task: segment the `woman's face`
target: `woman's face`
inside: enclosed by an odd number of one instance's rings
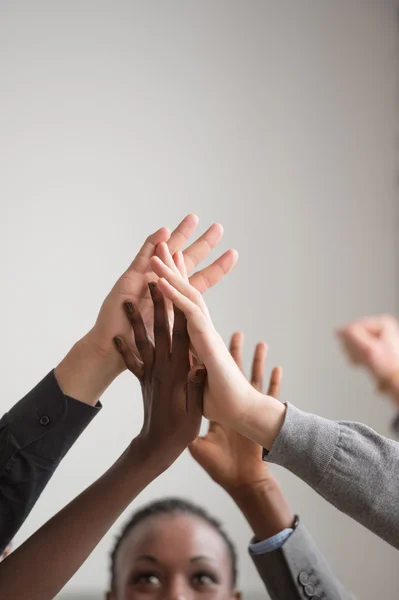
[[[155,516],[146,519],[134,528],[123,541],[118,551],[115,566],[115,575],[116,589],[107,595],[108,600],[225,600],[234,598],[238,600],[239,595],[232,587],[231,560],[225,542],[211,526],[195,516],[184,514]]]

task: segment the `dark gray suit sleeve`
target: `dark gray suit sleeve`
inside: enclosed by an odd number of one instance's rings
[[[304,526],[300,522],[295,530],[281,548],[273,551],[260,554],[249,552],[272,600],[354,600],[354,596],[349,593],[342,585],[317,547],[314,541]]]
[[[367,426],[360,423],[328,420],[313,414],[306,413],[287,403],[287,410],[283,426],[270,452],[264,451],[264,457],[267,461],[281,465],[297,475],[334,506],[353,518],[399,550],[399,443],[380,435]]]

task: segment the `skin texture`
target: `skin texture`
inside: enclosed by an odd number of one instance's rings
[[[138,351],[138,356],[131,350],[125,338],[117,337],[115,341],[128,369],[139,379],[142,390],[144,409],[144,423],[138,439],[142,445],[142,453],[152,455],[154,443],[162,447],[162,456],[157,458],[165,470],[197,436],[199,432],[202,418],[202,403],[206,374],[205,369],[198,367],[190,368],[189,351],[189,341],[186,318],[179,309],[174,309],[174,324],[171,339],[167,314],[164,297],[158,292],[156,284],[151,283],[149,286],[154,308],[154,343],[149,335],[139,310],[131,303],[125,303],[126,314],[133,330]],[[173,402],[166,400],[173,397]]]
[[[50,520],[20,547],[0,564],[0,597],[5,598],[28,598],[32,600],[52,600],[87,558],[107,531],[138,494],[167,468],[198,435],[201,419],[202,396],[205,379],[203,375],[189,377],[188,340],[184,317],[178,315],[175,329],[179,325],[180,335],[174,335],[173,349],[166,352],[165,339],[170,330],[165,326],[166,318],[163,299],[157,294],[154,298],[154,318],[155,344],[152,348],[153,362],[146,362],[144,348],[142,354],[144,371],[140,375],[143,392],[144,420],[140,434],[134,438],[124,453],[106,473]],[[138,312],[134,317],[135,325],[143,323]],[[121,337],[118,348],[127,348],[126,341]],[[186,361],[177,361],[177,357],[185,357]],[[16,577],[15,573],[23,573],[23,577]],[[132,364],[128,360],[127,369]]]
[[[158,244],[165,243],[171,255],[181,250],[193,234],[198,225],[198,218],[194,215],[188,215],[171,234],[165,227],[150,235],[129,267],[118,280],[102,305],[97,321],[92,331],[93,339],[101,355],[107,355],[114,352],[112,340],[115,336],[128,336],[130,332],[121,309],[122,303],[129,302],[134,304],[140,312],[148,331],[152,333],[152,321],[153,315],[151,295],[148,288],[148,284],[151,280],[156,282],[158,278],[152,269],[150,259],[155,253]],[[230,250],[218,258],[209,266],[192,274],[195,268],[205,259],[220,240],[223,234],[223,227],[218,224],[213,224],[203,235],[183,252],[183,257],[188,274],[191,275],[190,282],[201,294],[221,280],[233,267],[237,259],[237,254],[234,250]]]
[[[204,395],[203,412],[208,419],[226,425],[269,450],[281,429],[285,415],[286,407],[273,397],[261,394],[248,382],[233,359],[220,336],[216,331],[210,318],[208,310],[202,296],[181,274],[175,264],[165,244],[160,244],[164,256],[160,260],[159,253],[151,259],[152,267],[159,277],[158,290],[184,312],[187,318],[190,340],[198,358],[207,368],[207,384]]]
[[[172,233],[166,228],[161,228],[148,237],[130,265],[117,281],[103,303],[93,328],[77,342],[55,370],[57,381],[65,394],[88,404],[95,405],[100,397],[111,383],[126,367],[115,347],[112,339],[117,336],[125,337],[134,349],[134,340],[123,310],[123,303],[132,302],[140,312],[151,336],[153,329],[153,312],[151,296],[148,287],[148,282],[159,279],[151,267],[151,257],[155,255],[157,245],[162,241],[172,253],[182,250],[197,228],[199,220],[196,215],[190,214],[185,217]],[[207,257],[223,237],[223,227],[215,222],[196,240],[183,251],[183,260],[192,285],[202,294],[217,283],[235,266],[238,256],[234,250],[228,250],[206,267],[193,272]],[[169,319],[173,319],[171,306],[169,302],[168,307]]]
[[[148,518],[134,528],[122,543],[116,558],[116,590],[107,593],[107,600],[198,600],[225,600],[239,597],[239,593],[232,588],[230,559],[224,541],[212,527],[197,517],[185,514],[161,515]]]
[[[339,329],[337,333],[344,351],[348,359],[352,364],[365,368],[371,375],[379,389],[389,395],[397,406],[399,406],[399,323],[392,315],[381,315],[357,320]]]
[[[194,458],[207,472],[214,481],[226,490],[241,510],[252,528],[256,539],[264,540],[287,528],[292,527],[295,519],[276,479],[273,475],[267,463],[262,460],[262,447],[225,425],[211,422],[207,436],[198,438],[189,447]],[[259,342],[254,352],[250,381],[254,388],[262,393],[265,374],[265,365],[267,353],[267,345]],[[230,352],[241,371],[243,371],[242,361],[243,335],[237,332],[231,337]],[[281,368],[275,367],[272,372],[269,382],[267,394],[278,399],[280,391],[282,374]]]

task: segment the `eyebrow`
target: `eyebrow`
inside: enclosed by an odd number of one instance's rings
[[[136,559],[137,561],[142,560],[144,560],[155,563],[158,563],[158,561],[154,556],[148,555],[141,555]]]
[[[190,558],[190,562],[194,563],[203,560],[211,561],[212,562],[216,562],[216,560],[209,556],[201,555]],[[149,555],[142,555],[138,557],[137,557],[136,561],[143,560],[154,563],[159,563],[158,559],[153,556]]]
[[[218,562],[213,558],[209,556],[201,555],[200,556],[196,556],[190,559],[190,562],[197,562],[203,560],[205,560],[213,562]]]

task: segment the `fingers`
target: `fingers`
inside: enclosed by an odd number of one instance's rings
[[[205,364],[210,357],[222,353],[227,350],[217,334],[209,317],[205,315],[198,306],[174,288],[164,279],[158,280],[158,287],[162,294],[171,300],[175,306],[185,313],[188,323],[189,333],[194,352],[200,361]]]
[[[340,338],[351,362],[355,364],[359,364],[365,361],[370,354],[372,353],[376,343],[378,343],[378,339],[375,334],[366,329],[360,323],[356,323],[340,331]]]
[[[187,327],[187,320],[183,312],[174,305],[174,323],[172,337],[172,363],[179,371],[185,377],[190,368],[189,350],[190,346],[190,342]]]
[[[265,369],[265,365],[267,354],[268,347],[263,341],[256,346],[253,359],[251,375],[251,383],[255,389],[261,392],[263,388],[263,381]]]
[[[268,391],[267,390],[267,395],[271,396],[277,399],[279,398],[281,386],[282,376],[283,372],[281,367],[275,367],[272,372],[270,379]]]
[[[217,259],[210,265],[199,271],[190,277],[190,283],[202,294],[219,282],[219,281],[233,269],[238,260],[238,254],[236,250],[230,249]]]
[[[162,228],[149,236],[146,240],[128,269],[128,271],[135,271],[143,275],[148,270],[150,265],[149,260],[154,255],[157,245],[163,242],[167,242],[171,236],[170,231],[166,228]]]
[[[165,279],[161,277],[157,284],[159,291],[167,298],[172,301],[172,303],[184,313],[186,317],[193,325],[197,325],[199,326],[202,321],[206,321],[206,317],[198,305],[174,287]]]
[[[113,340],[118,351],[121,355],[128,370],[130,370],[140,381],[144,376],[144,365],[135,355],[122,337],[117,337]]]
[[[398,328],[398,322],[396,318],[389,314],[385,315],[381,315],[362,318],[338,329],[337,333],[340,338],[343,339],[351,338],[353,330],[357,330],[360,328],[375,336],[379,335],[385,330],[390,330]]]
[[[174,269],[170,268],[156,256],[151,258],[151,265],[155,273],[161,278],[166,279],[168,283],[176,289],[180,294],[185,296],[198,306],[208,316],[208,310],[201,294],[186,281],[182,277],[174,266]],[[186,311],[177,304],[178,307],[185,312]]]
[[[193,414],[193,416],[203,413],[203,398],[207,377],[207,372],[205,368],[195,367],[188,373],[186,402],[187,412]]]
[[[353,353],[353,358],[359,360],[366,359],[372,352],[377,340],[374,335],[371,334],[366,330],[360,326],[354,325],[351,329],[346,338],[346,346],[349,353]]]
[[[162,294],[155,283],[148,283],[154,307],[154,329],[155,351],[155,359],[154,366],[157,367],[165,368],[170,356],[171,347],[169,323],[164,298]]]
[[[190,214],[185,217],[172,233],[168,241],[168,245],[170,252],[172,255],[177,251],[182,249],[185,245],[196,229],[198,225],[199,221],[198,217],[194,214]]]
[[[188,273],[191,273],[197,266],[200,263],[204,260],[221,239],[224,233],[222,225],[214,222],[207,231],[184,251],[184,260]]]
[[[166,265],[175,273],[180,273],[174,261],[172,256],[166,243],[162,243],[157,246],[155,255]]]
[[[229,349],[232,356],[237,365],[243,373],[242,351],[243,347],[244,334],[240,332],[235,332],[231,337]]]
[[[154,360],[154,349],[153,344],[149,336],[141,315],[139,310],[134,306],[132,302],[125,302],[124,307],[125,313],[132,327],[136,345],[145,368],[146,369],[151,368]]]
[[[185,281],[188,281],[188,274],[184,260],[184,259],[183,255],[181,251],[179,251],[174,254],[173,259],[176,266],[181,275]]]

